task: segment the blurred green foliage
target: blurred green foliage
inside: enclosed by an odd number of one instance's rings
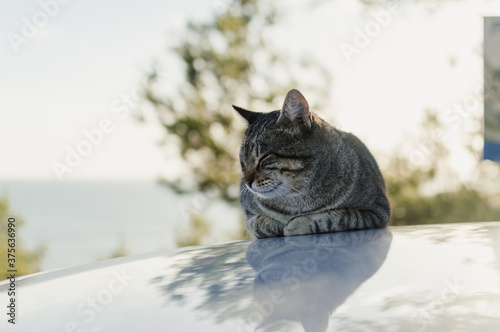
[[[127,248],[126,241],[123,239],[122,239],[112,253],[106,258],[104,259],[110,259],[122,257],[130,255],[129,251]]]
[[[240,172],[238,158],[238,149],[246,125],[235,115],[230,105],[234,103],[256,111],[268,111],[280,104],[284,95],[289,89],[298,87],[312,100],[328,100],[328,92],[331,86],[331,75],[308,54],[308,61],[292,61],[286,52],[275,48],[264,32],[273,28],[279,22],[281,12],[270,2],[255,0],[234,0],[228,2],[224,10],[215,13],[213,19],[207,22],[189,22],[182,37],[172,51],[184,67],[184,78],[170,94],[158,87],[158,70],[149,74],[145,96],[154,108],[156,117],[165,130],[166,138],[163,144],[178,146],[178,159],[182,160],[184,173],[163,179],[165,183],[179,193],[207,192],[231,204],[235,204],[239,194]],[[428,111],[421,127],[422,135],[413,139],[425,141],[427,151],[424,165],[411,165],[405,153],[394,151],[383,169],[393,210],[392,225],[405,225],[471,221],[500,220],[500,208],[491,193],[487,194],[478,186],[457,182],[454,187],[426,192],[426,187],[444,177],[451,171],[445,168],[448,149],[442,140],[428,141],[429,137],[443,128],[435,111]],[[192,235],[180,234],[179,246],[200,244],[203,238],[210,230],[206,221],[199,214],[191,217]],[[318,74],[319,79],[309,85],[298,79],[296,73],[305,72]],[[386,3],[360,0],[361,4],[368,8]],[[471,153],[478,154],[477,149],[471,148]],[[311,1],[312,6],[323,1]],[[312,105],[316,109],[322,109],[321,105]],[[428,3],[423,0],[414,3]]]
[[[15,255],[15,270],[17,270],[16,276],[20,276],[37,272],[40,270],[40,264],[45,250],[43,246],[41,246],[34,250],[27,250],[23,245],[21,232],[20,231],[24,223],[23,219],[13,216],[10,211],[8,199],[4,197],[5,198],[0,198],[0,272],[1,270],[0,280],[6,279],[8,270],[13,268],[8,267],[8,251],[11,247],[8,246],[8,230],[9,218],[14,217],[15,219],[15,252],[11,253]]]
[[[172,51],[183,62],[184,78],[174,93],[169,94],[156,84],[159,79],[158,69],[148,75],[145,97],[154,107],[157,119],[164,128],[167,135],[166,144],[174,142],[178,147],[178,157],[183,160],[184,176],[163,179],[164,183],[179,193],[194,192],[211,192],[228,202],[235,203],[239,195],[240,172],[238,158],[238,150],[245,127],[244,120],[237,118],[230,104],[237,103],[241,106],[259,111],[267,111],[276,107],[288,90],[300,84],[293,68],[298,67],[317,74],[313,92],[318,96],[311,100],[323,100],[328,90],[330,79],[326,70],[314,62],[302,59],[298,65],[281,52],[272,47],[265,31],[272,28],[279,15],[271,2],[255,0],[235,0],[229,3],[208,22],[189,22],[184,34]],[[301,89],[308,91],[307,83],[301,82]]]
[[[498,165],[494,165],[490,162],[477,162],[476,167],[479,180],[473,180],[467,183],[456,179],[454,172],[449,166],[448,160],[449,150],[443,139],[429,139],[436,136],[436,133],[445,133],[445,128],[438,118],[436,110],[427,110],[425,117],[420,126],[420,134],[411,140],[420,144],[418,152],[426,160],[413,166],[406,153],[396,150],[391,156],[387,167],[383,170],[386,181],[392,208],[391,225],[407,225],[486,221],[500,221],[500,199],[499,192],[488,192],[481,187],[481,182],[493,180],[495,172],[489,172],[485,170],[485,165],[498,169]],[[438,186],[426,193],[425,186],[431,186],[439,181],[454,179],[455,179],[450,187],[439,188]],[[469,151],[474,154],[474,158],[479,159],[480,152],[470,146]],[[468,139],[470,143],[476,135],[481,137],[481,133],[470,133]]]

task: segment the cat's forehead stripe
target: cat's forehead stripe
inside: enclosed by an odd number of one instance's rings
[[[248,142],[252,142],[255,146],[257,139],[265,129],[268,124],[279,116],[279,111],[272,111],[274,112],[267,113],[263,113],[256,122],[253,123],[248,129],[247,134],[247,138],[246,138]]]

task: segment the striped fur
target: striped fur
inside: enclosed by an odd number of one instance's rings
[[[306,100],[298,90],[291,90],[287,95],[281,111],[275,111],[268,113],[255,113],[235,106],[236,110],[250,122],[240,152],[240,161],[243,174],[240,201],[247,218],[246,227],[257,238],[323,233],[372,228],[380,228],[386,226],[390,215],[390,208],[386,193],[385,182],[374,158],[364,144],[354,135],[336,129],[310,111]]]

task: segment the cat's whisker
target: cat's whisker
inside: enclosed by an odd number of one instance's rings
[[[278,190],[276,192],[282,197],[280,198],[286,199],[286,196],[282,195],[284,194],[282,193]]]
[[[285,182],[282,186],[284,193],[288,195],[293,194],[299,194],[300,196],[304,196],[306,195],[292,185],[290,184],[285,184]]]
[[[246,186],[245,185],[241,185],[240,192],[239,191],[239,196],[240,198],[243,192],[246,188]]]

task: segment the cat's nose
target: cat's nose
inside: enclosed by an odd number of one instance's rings
[[[251,187],[254,180],[254,174],[250,174],[246,175],[244,180],[245,184],[249,187]]]

